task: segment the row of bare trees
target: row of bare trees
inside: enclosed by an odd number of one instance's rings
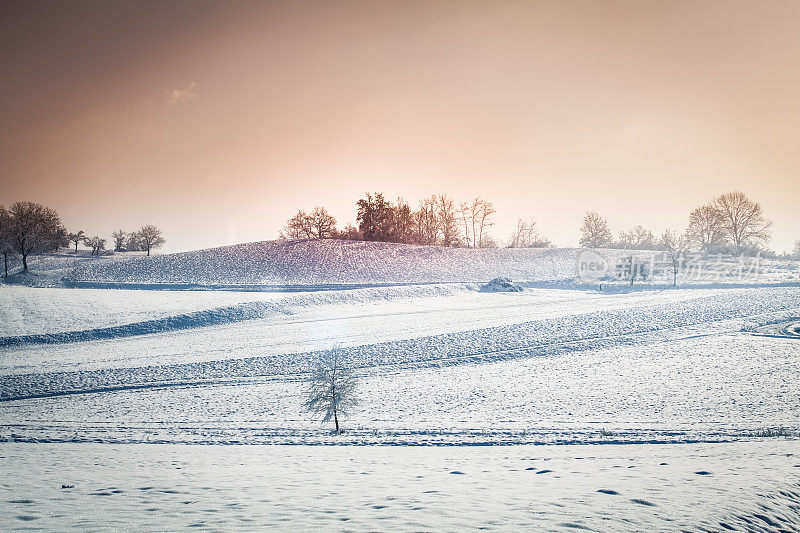
[[[4,277],[8,277],[8,264],[11,257],[20,256],[24,272],[28,270],[28,257],[32,254],[53,252],[65,246],[74,246],[77,255],[79,245],[83,244],[91,249],[91,255],[101,255],[105,249],[107,240],[97,236],[89,236],[82,230],[72,233],[67,232],[57,212],[51,208],[31,202],[22,201],[11,204],[8,209],[0,205],[0,251],[3,255],[3,269]],[[128,233],[121,230],[114,233],[115,251],[132,250],[146,251],[149,256],[150,251],[163,245],[165,240],[160,229],[152,225],[145,225],[137,231]]]
[[[471,201],[458,204],[446,194],[432,195],[419,201],[416,210],[401,197],[393,202],[386,199],[382,193],[367,193],[364,198],[357,200],[357,226],[348,225],[342,230],[337,229],[337,221],[325,208],[317,206],[311,212],[299,211],[289,220],[279,235],[283,239],[340,239],[479,248],[496,247],[497,243],[488,232],[494,224],[495,207],[493,203],[477,197]],[[508,247],[548,247],[551,243],[539,234],[534,219],[527,221],[520,219],[508,242]]]
[[[723,251],[750,252],[764,249],[770,238],[771,221],[767,220],[759,203],[752,200],[740,191],[733,191],[719,196],[690,212],[687,229],[679,233],[668,229],[660,238],[656,238],[652,232],[640,225],[619,233],[615,242],[607,221],[596,212],[586,212],[580,231],[580,246],[592,248],[621,248],[643,250],[653,249],[668,250],[675,248],[705,252]]]
[[[127,232],[121,229],[112,233],[112,237],[114,244],[114,252],[139,251],[146,251],[149,257],[151,250],[161,247],[165,242],[160,229],[152,225],[145,225],[137,231]],[[82,244],[91,249],[91,255],[102,255],[106,249],[107,240],[97,236],[88,237],[82,229],[81,230],[77,232],[68,234],[68,242],[74,246],[76,255],[78,252],[78,245]]]
[[[137,231],[127,232],[121,229],[112,233],[112,237],[114,242],[114,252],[137,251],[146,251],[149,257],[151,250],[161,247],[166,242],[160,229],[153,225],[145,225]]]

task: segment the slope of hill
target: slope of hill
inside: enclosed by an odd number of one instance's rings
[[[570,279],[575,276],[575,264],[579,250],[572,249],[470,249],[407,245],[375,242],[295,240],[291,241],[264,241],[181,253],[135,258],[124,261],[88,263],[77,266],[73,274],[75,282],[150,284],[156,283],[212,285],[239,284],[276,285],[311,284],[371,284],[486,281],[501,276],[527,281]]]

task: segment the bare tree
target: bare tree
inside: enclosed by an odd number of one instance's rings
[[[581,247],[593,248],[597,248],[606,246],[610,244],[612,237],[607,221],[597,213],[587,211],[584,217],[582,225],[580,229],[581,236],[579,242]]]
[[[706,204],[695,209],[690,213],[687,234],[691,244],[698,250],[702,252],[706,252],[724,244],[725,239],[722,214],[713,204]]]
[[[144,250],[146,250],[149,257],[151,250],[162,246],[165,242],[165,240],[162,236],[162,231],[153,225],[144,225],[137,233],[139,242]]]
[[[618,271],[622,273],[623,279],[627,279],[632,287],[636,279],[639,277],[643,279],[647,278],[648,272],[647,263],[633,253],[630,254],[630,255],[619,260]]]
[[[337,349],[331,349],[321,353],[315,362],[308,384],[307,398],[304,405],[307,411],[323,415],[323,422],[334,420],[336,434],[340,433],[339,417],[347,415],[351,408],[357,404],[355,393],[357,382],[356,376],[351,369],[346,366],[344,356]]]
[[[27,259],[30,253],[44,253],[54,251],[67,244],[67,233],[56,211],[50,208],[31,202],[14,202],[8,210],[10,217],[10,233],[11,243],[15,250],[22,256],[23,266],[23,272],[28,270]]]
[[[443,246],[454,246],[460,244],[460,228],[455,205],[452,199],[444,194],[439,194],[435,199],[436,213]]]
[[[320,239],[330,239],[336,231],[336,226],[337,222],[335,218],[327,212],[326,208],[316,206],[309,215],[309,225],[312,231],[313,238]]]
[[[362,241],[363,237],[360,232],[355,226],[351,224],[347,224],[343,230],[335,232],[333,238],[337,239],[353,241]]]
[[[672,230],[667,229],[662,236],[659,242],[659,247],[663,249],[671,263],[673,276],[673,287],[677,287],[677,275],[682,264],[685,258],[685,255],[688,250],[690,241],[686,232],[682,233],[678,233]]]
[[[408,203],[401,198],[398,198],[394,206],[392,219],[394,227],[392,232],[397,242],[409,244],[415,242],[416,229],[415,224],[415,218]]]
[[[86,243],[92,250],[91,255],[99,255],[105,248],[106,240],[101,238],[97,236],[93,236],[93,237],[86,239]]]
[[[536,228],[536,221],[532,218],[528,221],[518,218],[516,230],[512,234],[508,243],[508,248],[542,248],[550,246],[550,241],[539,234]]]
[[[9,213],[4,207],[0,205],[0,250],[3,254],[4,264],[4,278],[8,278],[8,258],[14,251],[11,235],[11,217]]]
[[[461,203],[457,212],[459,216],[459,223],[463,226],[464,238],[464,245],[468,247],[486,247],[489,242],[487,230],[494,225],[493,217],[496,212],[493,203],[483,200],[479,197],[477,197],[470,203],[465,202]]]
[[[140,237],[138,233],[134,231],[127,234],[127,238],[125,244],[125,249],[128,251],[138,251],[142,250],[142,245]]]
[[[652,232],[640,225],[637,225],[627,231],[621,231],[619,235],[620,244],[623,248],[630,249],[636,249],[641,250],[652,249],[655,245],[654,236]]]
[[[473,246],[472,242],[473,242],[471,229],[472,215],[472,204],[463,201],[459,206],[458,213],[460,217],[460,221],[463,226],[464,238],[464,245],[469,248]]]
[[[314,239],[310,216],[304,210],[299,210],[293,217],[288,220],[285,228],[281,231],[280,238],[283,239]]]
[[[74,243],[75,247],[75,253],[77,256],[78,250],[78,244],[87,242],[87,237],[82,229],[75,233],[68,233],[68,243]]]
[[[488,227],[495,225],[492,219],[496,211],[493,203],[483,200],[478,197],[473,201],[475,217],[473,226],[477,228],[477,236],[473,231],[473,245],[476,247],[492,247],[488,238]]]
[[[772,223],[765,218],[761,205],[749,198],[742,191],[734,191],[719,196],[714,200],[713,205],[720,214],[726,238],[740,251],[745,248],[761,246],[767,243],[771,237],[770,230]]]
[[[436,198],[432,196],[428,198],[420,201],[418,210],[413,215],[416,231],[416,242],[420,244],[430,245],[434,245],[439,242],[440,226],[439,220],[437,215]]]
[[[120,229],[112,233],[112,237],[114,242],[114,252],[120,252],[124,251],[128,236],[126,232]]]

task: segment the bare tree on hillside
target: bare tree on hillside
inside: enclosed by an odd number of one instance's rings
[[[698,250],[702,252],[706,252],[723,245],[725,240],[722,215],[720,211],[712,204],[706,204],[695,209],[690,213],[687,234],[691,244]]]
[[[137,233],[139,241],[143,249],[147,251],[147,255],[149,256],[152,249],[162,246],[165,242],[160,229],[153,225],[144,225]]]
[[[311,228],[313,237],[311,238],[322,239],[330,239],[336,231],[337,220],[323,207],[316,206],[309,215],[309,224]]]
[[[610,244],[612,237],[607,221],[597,213],[586,211],[580,231],[581,235],[580,240],[580,246],[590,248],[597,248],[607,246]]]
[[[120,229],[112,233],[112,237],[114,242],[114,252],[121,252],[125,250],[125,246],[128,236],[126,232]]]
[[[494,225],[493,217],[496,212],[493,203],[483,200],[478,197],[473,202],[475,217],[473,227],[477,227],[477,236],[473,230],[473,246],[478,247],[492,247],[488,238],[488,228]]]
[[[23,272],[28,270],[27,259],[31,253],[41,253],[52,252],[67,244],[67,233],[56,211],[50,208],[31,202],[14,202],[8,210],[10,217],[10,233],[11,243],[15,250],[22,256],[23,266]]]
[[[339,231],[337,230],[332,238],[351,241],[362,241],[363,237],[360,232],[356,227],[351,224],[347,224],[343,230]]]
[[[392,219],[394,227],[392,232],[397,242],[409,244],[416,241],[415,236],[416,234],[415,219],[409,204],[401,198],[398,198],[394,205]]]
[[[68,233],[68,243],[74,243],[75,247],[75,253],[77,256],[78,250],[78,244],[87,242],[87,237],[82,229],[75,233]]]
[[[652,249],[655,245],[654,234],[639,224],[627,231],[621,231],[619,235],[619,241],[622,248],[643,250]]]
[[[461,204],[458,210],[459,220],[464,232],[464,244],[468,247],[487,247],[488,228],[494,225],[493,217],[496,212],[493,203],[483,200],[478,196],[471,202],[465,202]]]
[[[761,205],[747,197],[742,191],[734,191],[721,195],[715,199],[713,205],[720,214],[724,231],[726,236],[738,251],[748,247],[756,247],[765,245],[770,239],[770,229],[773,223],[765,218]]]
[[[334,420],[336,434],[341,433],[339,418],[347,414],[357,403],[355,393],[357,382],[356,376],[351,369],[346,366],[344,356],[337,349],[331,349],[322,353],[315,362],[308,384],[307,398],[304,405],[307,411],[323,415],[323,422]]]
[[[92,250],[90,255],[99,256],[101,252],[105,249],[106,240],[101,238],[97,236],[92,237],[87,239],[86,243]]]
[[[542,248],[550,246],[550,241],[539,234],[536,228],[536,221],[532,218],[528,221],[518,219],[516,228],[509,239],[508,248]]]
[[[125,242],[125,249],[128,251],[142,251],[142,245],[140,237],[138,233],[134,231],[127,234],[127,238]]]
[[[4,278],[8,278],[8,258],[14,251],[11,234],[11,217],[9,213],[4,207],[0,205],[0,250],[3,254],[4,264]]]
[[[281,239],[313,239],[313,232],[310,221],[309,215],[304,210],[299,210],[293,217],[288,220],[285,228],[281,231],[280,236]]]
[[[452,199],[444,194],[440,194],[435,198],[436,212],[443,246],[454,246],[460,243],[460,228],[455,205]]]
[[[433,196],[420,201],[418,210],[413,214],[416,231],[416,242],[420,244],[431,245],[437,244],[439,240],[440,228],[439,220],[437,215],[436,198]]]

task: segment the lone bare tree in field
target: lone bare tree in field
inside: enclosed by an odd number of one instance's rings
[[[164,244],[165,240],[162,236],[162,231],[153,225],[145,225],[137,233],[138,240],[142,248],[147,251],[147,255],[149,256],[152,249],[158,248]]]
[[[758,246],[766,244],[769,240],[772,223],[765,218],[761,205],[749,198],[742,191],[734,191],[722,195],[715,199],[713,205],[720,214],[725,235],[738,250],[751,246]]]
[[[340,433],[339,417],[347,415],[350,409],[358,403],[355,394],[357,382],[356,377],[352,370],[345,365],[344,357],[337,349],[331,349],[322,353],[315,362],[308,386],[307,398],[304,405],[307,411],[323,415],[323,422],[334,421],[336,434]]]
[[[611,242],[612,236],[607,221],[596,212],[586,212],[580,231],[581,235],[579,243],[581,247],[596,248],[606,246]]]
[[[27,258],[32,253],[44,253],[54,251],[67,244],[67,233],[56,211],[50,208],[31,202],[14,202],[7,211],[10,216],[10,232],[11,246],[22,256],[23,266],[23,272],[28,271]]]

